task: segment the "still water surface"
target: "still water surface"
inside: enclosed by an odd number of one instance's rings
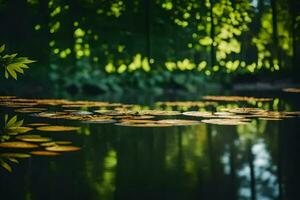
[[[40,117],[32,113],[41,113],[46,111],[24,112],[17,112],[20,107],[30,107],[47,108],[46,112],[69,110],[83,110],[93,112],[97,110],[114,109],[119,107],[98,106],[94,107],[68,107],[43,105],[27,106],[16,103],[18,107],[7,104],[8,100],[2,100],[1,113],[2,134],[6,135],[4,120],[6,114],[9,119],[16,115],[18,120],[25,120],[22,126],[34,128],[32,130],[18,135],[37,134],[41,136],[50,138],[54,141],[71,141],[71,146],[81,147],[79,151],[61,152],[56,156],[41,156],[33,155],[29,158],[15,158],[18,163],[8,160],[4,153],[21,153],[30,154],[33,149],[0,148],[1,159],[10,166],[11,172],[0,165],[0,191],[1,199],[106,199],[159,199],[182,200],[205,199],[209,200],[220,199],[264,199],[280,199],[285,200],[300,199],[299,190],[299,131],[298,127],[300,122],[299,115],[278,120],[267,120],[262,117],[253,118],[250,122],[244,125],[221,125],[200,123],[196,125],[191,125],[160,127],[137,127],[119,126],[114,123],[97,123],[87,120],[81,121],[57,118]],[[172,106],[155,102],[135,105],[134,110],[147,110],[152,109],[185,111],[192,110],[220,111],[225,108],[242,107],[253,107],[265,110],[282,111],[300,111],[299,94],[291,94],[281,93],[269,95],[272,101],[215,101],[211,104],[196,106],[192,106],[185,101],[179,102],[180,106]],[[51,125],[57,125],[79,127],[76,131],[42,131],[30,123],[47,123]],[[202,120],[202,117],[181,116],[156,116],[155,119],[177,119]],[[8,134],[10,138],[0,138],[4,141],[19,141],[14,134]],[[210,102],[199,98],[192,101]],[[83,112],[77,115],[90,115]],[[136,103],[133,99],[130,103]]]

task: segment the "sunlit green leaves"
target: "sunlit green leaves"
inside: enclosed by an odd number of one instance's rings
[[[17,164],[20,162],[16,159],[19,158],[17,159],[29,158],[30,156],[29,154],[19,153],[1,153],[0,156],[0,166],[7,171],[11,173],[12,171],[11,163],[12,165],[12,163]],[[0,144],[2,144],[1,142]]]
[[[1,166],[6,170],[9,172],[12,172],[12,169],[10,165],[1,159],[0,162]]]
[[[6,138],[1,138],[4,140],[9,139],[10,134],[11,135],[15,135],[23,133],[25,133],[32,130],[32,128],[27,127],[23,126],[23,120],[19,120],[18,121],[17,116],[15,116],[9,119],[7,114],[4,118],[5,123],[4,128],[4,133],[7,134],[8,137]]]
[[[21,120],[17,121],[17,115],[15,115],[15,116],[8,120],[8,115],[5,115],[5,129],[9,129],[13,127],[19,127],[23,125],[23,120]]]
[[[11,55],[8,55],[8,57],[7,58],[11,59],[10,60],[9,64],[5,67],[5,78],[9,78],[9,76],[17,80],[17,73],[23,74],[24,72],[23,68],[24,69],[26,69],[30,68],[26,65],[33,62],[35,62],[25,57],[23,57],[15,58],[16,55],[15,54]]]
[[[4,75],[7,80],[10,76],[11,77],[16,80],[17,80],[17,77],[18,73],[22,74],[24,73],[24,69],[28,69],[29,68],[27,64],[29,64],[34,62],[36,61],[31,60],[26,57],[17,57],[17,54],[7,54],[3,56],[1,54],[0,57],[0,67],[4,67]],[[2,53],[5,49],[5,45],[3,44],[0,48],[0,53]]]
[[[1,45],[0,49],[0,53],[2,53],[5,49],[5,45],[3,45],[5,44]]]

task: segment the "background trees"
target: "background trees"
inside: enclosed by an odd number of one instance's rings
[[[299,43],[299,27],[300,11],[296,1],[274,0],[265,1],[235,0],[204,0],[200,1],[192,0],[131,0],[127,1],[119,0],[108,1],[104,0],[51,0],[47,1],[37,0],[1,0],[0,18],[3,29],[0,34],[2,41],[12,48],[19,50],[39,61],[40,66],[34,69],[31,78],[40,81],[37,74],[43,74],[60,87],[82,89],[86,87],[104,91],[111,90],[120,91],[123,86],[143,88],[153,87],[157,89],[171,86],[192,90],[204,80],[214,79],[223,82],[244,74],[282,74],[298,71],[296,54]]]

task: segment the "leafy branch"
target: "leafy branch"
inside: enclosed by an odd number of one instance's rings
[[[16,158],[12,157],[17,155],[13,153],[3,153],[1,154],[0,155],[0,164],[3,168],[9,172],[12,172],[12,169],[11,164],[13,163],[18,164],[19,162]]]
[[[29,68],[27,64],[35,62],[36,61],[31,60],[26,57],[17,57],[17,54],[7,54],[3,56],[2,57],[1,53],[3,53],[5,49],[5,45],[3,44],[4,45],[0,46],[0,65],[1,68],[4,67],[4,71],[5,77],[7,80],[9,77],[10,76],[16,80],[17,80],[17,73],[24,74],[24,69],[28,69]]]
[[[8,119],[8,115],[5,115],[5,129],[9,129],[21,127],[23,124],[23,120],[18,121],[17,119],[17,115],[16,115],[10,119]]]
[[[11,136],[9,135],[15,135],[18,133],[22,133],[17,130],[21,128],[22,128],[23,122],[23,120],[18,120],[16,115],[10,119],[7,114],[4,117],[4,129],[2,133],[0,133],[0,143],[11,139]],[[0,156],[0,167],[2,167],[9,172],[12,172],[12,169],[11,164],[14,163],[19,163],[19,161],[15,158],[14,157],[15,155],[8,153],[1,153]]]

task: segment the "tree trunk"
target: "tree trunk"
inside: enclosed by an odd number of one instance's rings
[[[51,51],[49,44],[51,40],[51,37],[49,29],[49,17],[50,15],[48,5],[48,1],[40,1],[39,7],[40,11],[39,13],[41,18],[41,22],[42,26],[40,32],[41,30],[41,44],[42,48],[39,50],[42,55],[42,60],[43,62],[48,64],[49,62]]]
[[[150,59],[151,55],[151,25],[150,21],[151,9],[150,0],[145,0],[145,11],[146,9],[145,18],[145,22],[146,28],[145,26],[146,38],[146,54],[148,59]]]
[[[279,43],[278,36],[277,15],[277,5],[276,0],[271,0],[272,14],[272,19],[273,35],[273,44],[274,50],[273,57],[272,62],[273,60],[273,68],[274,66],[274,59],[278,60],[278,64],[281,65],[281,61],[279,57]]]
[[[211,67],[212,69],[215,64],[216,60],[216,59],[214,43],[215,41],[214,42],[215,34],[214,20],[213,15],[213,0],[210,0],[210,10],[211,26],[211,31],[210,36],[212,40],[211,49],[211,53],[210,51],[211,57]]]
[[[296,30],[297,25],[296,18],[296,5],[295,0],[291,0],[290,2],[290,6],[292,22],[292,49],[293,53],[292,60],[292,72],[295,72],[296,76],[300,70],[298,69],[296,65],[297,61],[296,48],[297,50]],[[296,79],[297,81],[297,76]]]

